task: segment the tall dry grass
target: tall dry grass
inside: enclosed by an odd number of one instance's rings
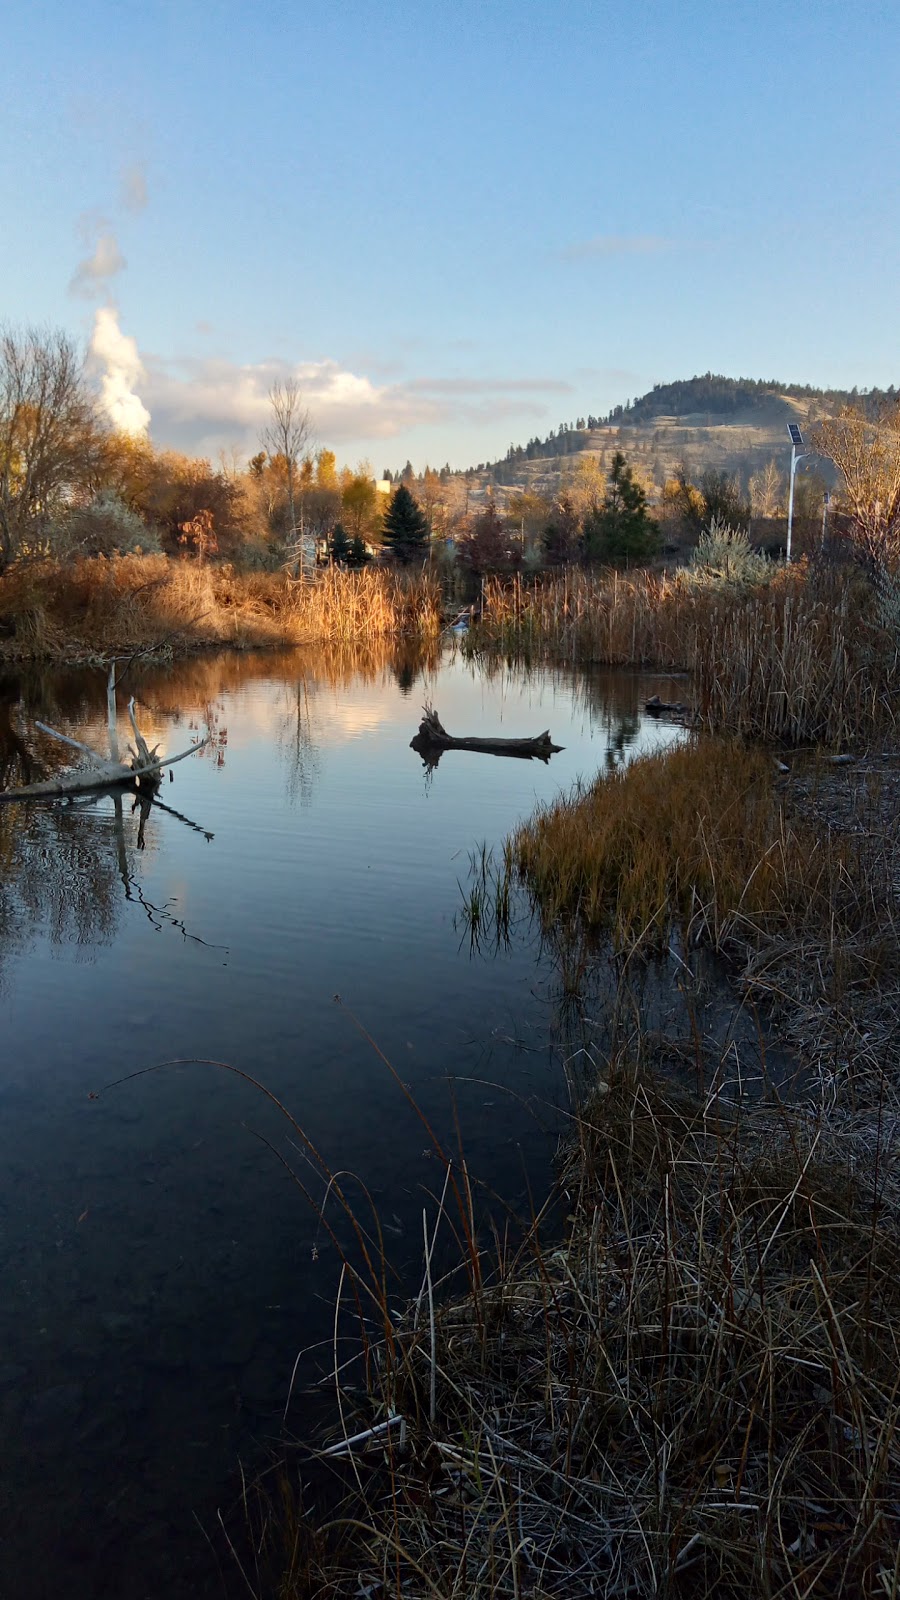
[[[484,852],[477,858],[464,908],[476,937],[486,925],[501,938],[508,934],[516,886],[522,884],[545,932],[562,943],[603,936],[617,952],[628,955],[667,948],[673,935],[688,945],[703,943],[720,950],[748,947],[802,931],[812,938],[825,930],[834,949],[846,943],[867,910],[849,890],[860,878],[858,846],[851,837],[817,827],[788,811],[776,786],[774,764],[760,750],[703,736],[661,753],[646,755],[541,809],[512,835],[499,858]]]
[[[303,643],[366,644],[401,634],[434,639],[441,629],[440,585],[427,573],[408,574],[381,568],[352,573],[329,568],[300,583],[282,574],[238,574],[228,567],[156,556],[127,556],[15,567],[0,579],[0,624],[6,637],[5,653],[29,657],[119,653],[148,648],[186,649],[217,644],[242,646]]]
[[[613,1600],[649,1596],[696,1600],[900,1595],[900,1275],[897,1271],[897,1215],[869,1174],[858,1173],[820,1114],[694,1100],[647,1071],[632,1046],[597,1064],[594,1089],[572,1117],[560,1179],[569,1212],[565,1238],[548,1243],[546,1218],[534,1219],[518,1249],[476,1243],[468,1173],[447,1163],[444,1186],[424,1218],[424,1270],[420,1292],[402,1316],[385,1316],[382,1342],[375,1334],[385,1275],[373,1260],[374,1283],[352,1283],[344,1266],[342,1290],[374,1306],[359,1319],[366,1383],[335,1357],[336,1435],[318,1455],[322,1468],[344,1464],[343,1499],[327,1516],[306,1511],[295,1474],[284,1473],[280,1505],[266,1507],[250,1592],[285,1600],[368,1595],[403,1600]],[[465,1261],[466,1288],[453,1292],[433,1278],[434,1242],[439,1229],[455,1232]],[[890,1142],[885,1132],[869,1151],[876,1173]]]
[[[643,665],[690,672],[694,680],[697,714],[708,727],[777,743],[819,742],[835,747],[894,730],[900,671],[896,642],[881,625],[875,594],[858,573],[839,573],[803,564],[780,571],[770,583],[756,587],[693,585],[682,575],[594,573],[577,569],[538,582],[492,579],[485,584],[482,620],[472,636],[472,647],[493,646],[524,653],[548,650],[561,659],[617,665]]]

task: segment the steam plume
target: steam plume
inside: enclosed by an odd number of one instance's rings
[[[87,298],[106,293],[108,280],[124,269],[126,264],[113,231],[106,231],[99,234],[93,253],[79,263],[69,285],[70,293]]]
[[[117,430],[132,435],[146,435],[151,419],[149,412],[135,391],[136,387],[146,376],[134,338],[123,334],[119,326],[118,311],[107,304],[96,311],[89,355],[104,369],[101,375],[101,403],[107,415]]]
[[[137,214],[145,209],[148,199],[146,176],[143,163],[136,163],[123,170],[121,177],[121,200],[126,210]]]

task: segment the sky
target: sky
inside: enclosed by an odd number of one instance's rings
[[[374,467],[474,465],[578,416],[601,413],[658,383],[706,372],[863,389],[900,380],[900,9],[895,0],[795,0],[795,4],[570,0],[392,0],[33,0],[4,16],[0,80],[0,321],[64,327],[83,347],[106,412],[121,427],[214,459],[257,449],[273,381],[298,378],[319,445]]]

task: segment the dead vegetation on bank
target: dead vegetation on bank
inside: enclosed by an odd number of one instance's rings
[[[645,1065],[633,1040],[603,1063],[566,1141],[561,1182],[570,1210],[566,1236],[554,1245],[538,1219],[517,1252],[473,1253],[473,1220],[464,1167],[426,1225],[426,1271],[418,1299],[399,1321],[390,1317],[381,1272],[356,1281],[368,1377],[365,1388],[336,1371],[342,1431],[321,1460],[346,1463],[345,1501],[327,1521],[304,1508],[295,1482],[285,1475],[277,1520],[267,1519],[253,1592],[298,1600],[366,1595],[375,1600],[580,1600],[589,1597],[860,1597],[900,1595],[900,1303],[896,1195],[885,1182],[893,1135],[887,1115],[863,1153],[846,1147],[819,1113],[691,1099]],[[454,1229],[465,1255],[469,1289],[446,1302],[446,1286],[431,1282],[430,1258],[439,1227]],[[273,1541],[286,1561],[274,1590],[264,1576]],[[383,1313],[390,1333],[373,1343]]]
[[[700,944],[726,956],[743,993],[770,1006],[782,1031],[821,1080],[845,1082],[848,1052],[858,1086],[866,1062],[870,1080],[864,1098],[871,1099],[900,1029],[898,910],[900,903],[900,845],[895,826],[900,799],[900,759],[884,755],[846,767],[797,758],[792,772],[780,772],[770,757],[741,743],[696,736],[664,753],[648,755],[541,810],[513,834],[497,857],[486,851],[475,857],[463,909],[474,942],[505,941],[522,919],[538,918],[567,990],[576,996],[590,965],[610,949],[626,961]]]
[[[153,556],[124,556],[108,558],[97,557],[70,563],[45,562],[14,567],[0,579],[0,654],[9,659],[61,659],[157,650],[176,652],[212,646],[247,647],[313,643],[366,643],[401,634],[435,639],[442,628],[440,587],[431,576],[384,569],[350,572],[329,568],[300,583],[281,573],[237,573],[227,566]]]
[[[675,935],[716,942],[740,956],[747,984],[774,1000],[780,1022],[806,1050],[803,1095],[787,1107],[775,1092],[743,1101],[711,1079],[698,1037],[694,1095],[670,1073],[630,1007],[602,1058],[594,1052],[587,1091],[574,1107],[562,1148],[560,1185],[568,1215],[562,1238],[552,1206],[530,1224],[519,1247],[478,1248],[468,1172],[442,1154],[447,1180],[424,1218],[426,1266],[418,1299],[401,1314],[391,1312],[383,1267],[344,1271],[344,1303],[356,1295],[365,1368],[335,1366],[341,1434],[322,1460],[345,1463],[344,1500],[330,1517],[304,1507],[297,1478],[285,1474],[278,1516],[267,1518],[251,1586],[258,1595],[384,1600],[569,1600],[661,1596],[674,1600],[836,1600],[840,1596],[900,1598],[900,1078],[897,1071],[897,848],[884,823],[898,794],[891,774],[812,768],[779,790],[771,762],[754,753],[703,742],[642,763],[525,829],[510,846],[510,865],[528,835],[527,889],[549,937],[617,937],[629,963],[641,959],[643,929]],[[433,1282],[435,1237],[452,1231],[461,1266],[447,1282]]]
[[[559,659],[615,665],[645,665],[691,673],[696,711],[706,727],[764,741],[787,744],[818,743],[840,748],[896,727],[897,639],[884,621],[877,594],[859,572],[800,563],[779,569],[766,585],[695,585],[682,574],[592,572],[571,568],[563,576],[533,582],[490,580],[485,584],[482,616],[471,645],[524,653],[547,650]]]

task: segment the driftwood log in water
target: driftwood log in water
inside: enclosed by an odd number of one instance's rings
[[[548,730],[531,738],[502,738],[454,737],[445,731],[434,708],[426,705],[418,733],[410,745],[427,759],[429,752],[438,754],[450,749],[457,749],[525,759],[539,759],[547,763],[550,756],[564,748],[553,743]]]
[[[64,798],[127,785],[139,789],[153,789],[160,783],[162,770],[194,754],[209,742],[208,738],[171,757],[157,758],[155,746],[151,752],[137,726],[132,698],[128,707],[136,748],[128,747],[132,760],[129,766],[120,760],[116,721],[114,664],[110,667],[107,694],[110,757],[103,757],[79,741],[40,722],[35,723],[42,732],[79,751],[90,763],[89,767],[14,789],[0,792],[0,802],[18,800]]]

